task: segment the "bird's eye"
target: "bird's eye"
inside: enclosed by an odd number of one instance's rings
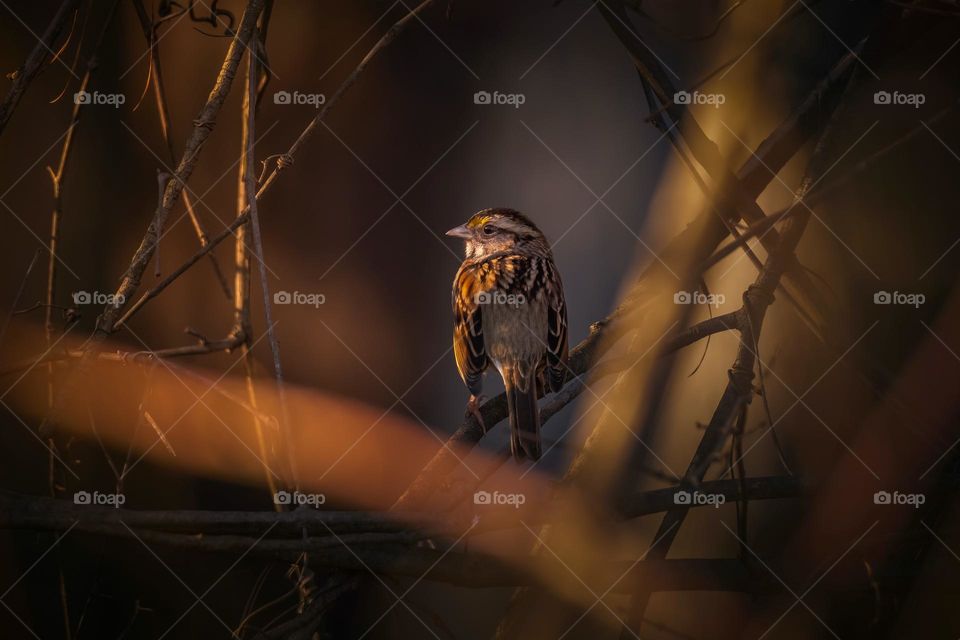
[[[495,234],[496,233],[496,229],[490,225],[485,225],[482,230],[485,235],[490,236]]]

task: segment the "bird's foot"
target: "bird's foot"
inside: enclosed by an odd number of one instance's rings
[[[466,413],[473,416],[479,424],[484,434],[488,431],[480,411],[480,405],[487,400],[484,396],[476,396],[471,394],[467,404],[467,408]]]

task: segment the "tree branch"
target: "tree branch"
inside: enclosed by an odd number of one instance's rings
[[[692,487],[701,483],[719,450],[732,430],[734,420],[743,415],[754,394],[753,381],[760,335],[766,312],[774,300],[774,293],[781,279],[795,263],[795,250],[804,232],[810,215],[809,209],[804,208],[784,223],[780,243],[776,250],[771,252],[756,279],[743,294],[746,321],[741,328],[740,344],[733,364],[729,372],[729,381],[683,476],[682,485]],[[825,149],[841,103],[839,99],[810,159],[800,186],[795,193],[795,203],[803,200],[811,186],[826,168]],[[687,512],[683,509],[665,514],[655,535],[656,544],[648,555],[656,560],[665,558],[678,534]],[[633,597],[628,620],[633,629],[640,629],[652,590],[642,586]],[[624,640],[631,631],[626,625],[620,637]],[[847,90],[854,76],[850,75],[845,86]]]
[[[275,167],[260,186],[256,194],[257,202],[268,192],[284,169],[292,165],[295,154],[325,118],[330,109],[338,102],[342,96],[356,81],[372,59],[395,39],[404,28],[421,12],[431,4],[434,0],[426,0],[392,26],[367,54],[354,70],[325,103],[319,112],[300,134],[285,154],[280,155]],[[209,244],[202,248],[167,277],[140,297],[115,324],[115,328],[123,324],[147,302],[158,295],[175,280],[249,219],[250,211],[248,207],[235,219],[231,225],[212,239]]]
[[[143,4],[143,0],[133,0],[134,7],[148,46],[150,69],[150,78],[160,123],[161,132],[168,151],[169,161],[172,165],[177,162],[172,139],[172,127],[163,79],[157,32],[157,26],[151,20]],[[205,227],[195,211],[188,189],[183,189],[181,196],[201,247],[206,246],[209,242],[209,236]],[[216,278],[227,298],[231,299],[231,292],[215,255],[211,253],[208,256]]]
[[[112,299],[122,301],[129,300],[138,288],[142,277],[156,249],[167,217],[174,204],[179,198],[197,163],[203,145],[215,126],[217,117],[230,89],[242,56],[255,26],[256,19],[263,6],[263,0],[250,0],[243,15],[240,28],[232,40],[213,88],[194,125],[175,175],[167,183],[163,196],[156,209],[154,216],[121,281]],[[99,318],[85,357],[78,364],[80,371],[73,371],[73,378],[66,381],[58,399],[38,429],[42,437],[48,436],[63,398],[70,394],[76,378],[87,365],[87,357],[94,357],[99,347],[117,328],[116,320],[124,305],[108,303]]]
[[[100,531],[127,525],[135,529],[209,536],[226,534],[269,538],[298,538],[305,533],[312,537],[336,534],[419,533],[423,536],[458,537],[472,528],[476,533],[520,526],[520,521],[528,522],[537,521],[536,505],[502,511],[474,522],[472,515],[453,519],[449,514],[432,511],[325,511],[306,508],[278,513],[272,511],[138,510],[79,504],[47,497],[37,497],[0,490],[0,529],[48,531],[63,531],[77,522],[80,530]],[[768,476],[747,479],[743,487],[734,479],[704,482],[697,486],[700,491],[724,495],[728,501],[744,499],[758,500],[801,497],[809,488],[796,476]],[[629,518],[702,506],[678,504],[674,495],[684,487],[676,486],[637,492],[630,496],[624,514]]]
[[[53,45],[58,38],[68,18],[77,8],[80,0],[64,0],[35,46],[19,69],[13,74],[14,82],[0,106],[0,133],[1,135],[28,86],[41,70],[48,55],[53,54]]]

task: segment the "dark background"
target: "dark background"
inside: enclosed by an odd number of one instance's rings
[[[483,207],[508,206],[529,214],[552,241],[566,291],[572,345],[614,306],[631,269],[653,259],[637,238],[655,249],[694,217],[703,199],[660,133],[643,119],[649,111],[629,57],[587,1],[455,2],[449,21],[441,6],[431,8],[371,64],[259,205],[271,289],[324,294],[324,306],[274,306],[286,375],[292,383],[352,398],[384,411],[400,394],[415,416],[442,434],[457,427],[467,395],[452,364],[449,288],[463,248],[442,234]],[[830,291],[832,339],[845,350],[875,318],[874,290],[923,291],[929,302],[920,310],[891,310],[849,358],[851,363],[872,362],[867,384],[853,388],[850,375],[820,389],[809,401],[840,433],[881,393],[950,290],[960,259],[960,249],[925,271],[960,235],[956,203],[960,137],[955,114],[887,156],[817,209],[830,224],[812,223],[800,253]],[[680,36],[707,33],[729,4],[719,2],[643,3],[649,18],[635,18],[648,45],[686,88],[738,52],[750,51],[724,78],[704,86],[728,96],[722,108],[694,110],[723,152],[738,164],[760,141],[890,6],[872,2],[820,2],[815,11],[761,37],[791,3],[746,1],[712,38],[695,41]],[[151,94],[140,100],[148,73],[144,39],[130,4],[123,1],[103,43],[92,88],[126,95],[124,106],[87,109],[79,126],[65,186],[62,259],[58,298],[65,305],[76,290],[113,291],[150,220],[156,203],[156,173],[166,155]],[[74,624],[83,616],[81,637],[159,637],[195,597],[139,545],[77,536],[33,569],[3,600],[12,611],[0,611],[5,637],[30,637],[12,616],[21,616],[42,639],[63,636],[54,557],[64,563]],[[285,151],[316,111],[308,105],[274,105],[274,90],[331,94],[375,41],[406,10],[399,2],[279,2],[273,13],[267,49],[274,76],[257,116],[257,160]],[[959,38],[956,18],[925,17],[874,36],[835,142],[839,176],[956,100],[958,48],[950,51],[922,81],[916,78]],[[56,62],[33,82],[0,140],[0,250],[0,298],[7,310],[48,230],[52,198],[45,165],[55,164],[77,81]],[[204,260],[136,317],[130,328],[154,350],[184,344],[187,325],[212,338],[230,330],[231,308]],[[219,67],[229,40],[202,35],[186,20],[165,31],[160,46],[178,154]],[[235,216],[241,93],[236,83],[189,185],[204,201],[196,209],[212,236]],[[263,490],[193,477],[146,462],[130,482],[143,503],[181,509],[262,506]],[[681,427],[664,438],[662,456],[681,467],[718,393],[734,342],[718,336],[703,367],[669,406]],[[423,583],[410,598],[437,612],[458,638],[489,637],[510,590],[473,591]],[[784,381],[804,390],[834,358],[811,351],[812,338],[786,307],[774,309],[761,348],[778,362]],[[1,485],[5,490],[46,493],[46,453],[9,413],[3,419]],[[21,64],[58,3],[9,1],[0,8],[0,59],[6,72]],[[651,638],[738,637],[735,628],[717,629],[688,610],[716,612],[727,607],[726,596],[694,595],[679,610],[663,604],[674,631],[651,629]],[[806,416],[783,422],[794,457],[809,461],[814,476],[839,446]],[[263,565],[243,561],[204,600],[233,625]],[[335,616],[329,637],[358,637],[393,599],[383,590],[369,588]],[[0,537],[2,591],[29,568],[53,538],[20,533]],[[235,560],[170,552],[163,559],[198,595]],[[196,251],[196,239],[179,203],[162,244],[162,268],[171,269]],[[709,287],[727,294],[730,311],[754,272],[746,261],[729,260]],[[892,87],[926,92],[928,103],[918,112],[877,108],[872,92]],[[925,617],[921,601],[906,618],[932,625],[921,637],[956,638],[960,623],[953,608]],[[804,163],[798,158],[759,200],[768,213],[788,203]],[[168,637],[220,637],[224,628],[198,605]],[[4,360],[35,353],[18,325],[42,322],[42,310],[17,317],[0,348]],[[368,637],[421,637],[425,629],[398,606]],[[75,29],[86,53],[110,3],[84,2]],[[819,637],[798,609],[771,637]],[[479,90],[524,94],[522,107],[473,104]],[[45,254],[27,282],[20,308],[42,298]],[[784,510],[757,510],[773,540],[788,526]],[[793,403],[789,393],[772,381],[771,404],[781,409]],[[226,274],[232,272],[232,242],[215,251]],[[710,539],[692,519],[688,551]],[[264,590],[279,594],[286,584],[275,566]],[[222,370],[234,357],[215,354],[198,365]],[[559,446],[543,466],[558,470],[568,451]],[[941,596],[960,572],[924,587]],[[771,450],[757,455],[759,471],[775,469]],[[77,334],[92,331],[96,313],[86,309]],[[254,330],[263,331],[263,309],[254,295]],[[254,352],[267,369],[270,350],[260,341]],[[586,622],[570,638],[593,635]],[[122,331],[118,342],[143,348]],[[243,3],[222,3],[240,17]],[[877,127],[845,154],[874,122]],[[955,561],[941,548],[942,563]]]

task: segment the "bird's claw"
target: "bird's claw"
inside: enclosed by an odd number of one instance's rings
[[[467,405],[467,414],[472,416],[476,419],[484,434],[488,432],[480,410],[480,404],[487,399],[483,396],[479,396],[471,395]]]

